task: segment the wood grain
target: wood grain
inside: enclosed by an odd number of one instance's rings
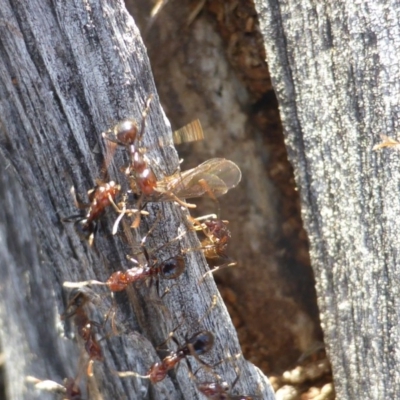
[[[399,120],[398,59],[399,49],[397,8],[387,1],[378,4],[368,1],[358,4],[350,2],[265,1],[256,0],[272,79],[279,101],[288,149],[302,201],[303,219],[310,238],[312,264],[315,272],[322,326],[331,362],[338,399],[372,398],[376,399],[397,398],[400,390],[399,358],[399,292],[398,288],[399,264],[399,224],[398,211],[399,153],[389,149],[373,151],[382,133],[398,140]]]
[[[155,171],[159,177],[173,173],[179,166],[177,154],[172,145],[170,126],[159,104],[146,52],[135,24],[120,1],[71,2],[64,4],[47,1],[13,2],[0,1],[0,136],[2,195],[1,231],[2,255],[1,270],[4,277],[1,287],[1,341],[5,352],[8,394],[10,398],[51,398],[55,396],[35,391],[24,379],[28,375],[60,382],[64,377],[76,375],[79,353],[76,343],[64,337],[64,324],[58,319],[67,304],[62,282],[92,279],[104,280],[115,270],[129,267],[125,260],[126,244],[119,236],[113,237],[109,229],[115,216],[109,215],[107,226],[96,240],[95,248],[91,248],[79,239],[71,224],[62,223],[62,218],[76,213],[70,193],[71,185],[82,197],[102,175],[104,145],[100,134],[124,116],[139,119],[148,94],[155,94],[142,143],[149,149],[147,156],[154,161]],[[105,363],[95,363],[95,377],[88,380],[88,398],[105,398],[198,399],[199,395],[184,366],[177,370],[175,375],[154,386],[142,379],[116,377],[111,370],[131,370],[144,374],[157,357],[155,346],[164,341],[170,331],[182,323],[176,333],[179,340],[201,329],[208,329],[216,335],[215,348],[205,360],[212,365],[229,355],[241,354],[237,337],[211,276],[199,285],[207,266],[201,253],[193,251],[186,254],[186,272],[161,302],[150,295],[147,287],[129,290],[117,298],[118,310],[116,319],[123,333],[102,341]],[[172,239],[186,227],[186,211],[173,204],[162,203],[152,206],[152,217],[141,230],[142,235],[147,229],[160,209],[164,218],[150,241],[151,248],[156,248]],[[266,378],[240,356],[236,364],[240,371],[240,380],[234,392],[256,394],[270,400],[273,396]],[[181,241],[163,249],[157,256],[168,257],[181,250],[200,246],[194,233],[189,232]],[[228,382],[234,382],[237,373],[231,362],[219,364],[216,371]],[[117,167],[109,172],[112,179],[121,178]],[[119,152],[115,164],[124,163]],[[215,306],[210,310],[213,299],[217,299]]]

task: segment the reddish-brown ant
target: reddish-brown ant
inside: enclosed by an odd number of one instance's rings
[[[78,201],[75,195],[75,188],[70,189],[74,197],[76,208],[88,210],[85,213],[64,218],[64,221],[69,222],[75,222],[75,226],[79,234],[83,237],[88,240],[89,244],[93,244],[94,235],[98,227],[98,221],[104,213],[106,208],[111,205],[115,205],[115,198],[120,193],[121,187],[113,181],[106,183],[99,183],[92,189],[88,191],[88,198],[90,202],[89,204]]]
[[[148,161],[144,155],[143,150],[138,147],[144,133],[146,120],[152,98],[151,94],[147,100],[145,108],[142,113],[142,125],[139,133],[137,122],[133,119],[127,118],[121,121],[108,131],[101,135],[108,141],[127,148],[130,158],[130,166],[126,171],[128,174],[132,172],[135,184],[135,189],[140,193],[147,196],[152,194],[157,185],[157,179],[149,165]],[[201,140],[205,137],[199,120],[196,120],[174,132],[174,141],[176,144]]]
[[[107,132],[103,133],[103,137],[109,141],[127,148],[130,156],[130,165],[126,173],[132,174],[131,187],[132,191],[140,195],[139,206],[144,198],[148,201],[175,201],[184,206],[194,208],[193,204],[186,203],[181,199],[199,197],[207,193],[213,198],[219,197],[238,184],[241,179],[241,172],[237,165],[231,161],[219,158],[211,159],[190,170],[176,173],[161,180],[157,179],[141,149],[137,145],[144,133],[145,123],[152,97],[151,95],[146,102],[146,107],[142,114],[142,124],[139,134],[136,121],[129,119],[125,119]],[[132,226],[137,227],[139,222],[139,214]]]
[[[145,253],[148,263],[144,266],[140,266],[134,267],[125,271],[117,271],[110,276],[107,281],[106,284],[112,292],[115,292],[125,290],[128,285],[140,281],[150,278],[174,279],[178,278],[183,272],[185,268],[185,263],[182,256],[177,256],[162,262],[158,263],[157,262],[153,263],[148,257],[146,251]],[[137,262],[135,259],[129,258],[133,262]]]
[[[175,256],[165,261],[158,263],[148,259],[148,263],[143,266],[138,265],[125,271],[116,271],[109,277],[105,283],[96,280],[92,280],[75,283],[71,282],[64,282],[64,286],[70,288],[75,287],[81,287],[89,285],[98,285],[107,286],[111,292],[117,292],[125,290],[129,285],[138,282],[142,282],[148,279],[159,279],[161,278],[169,280],[178,278],[183,272],[185,268],[184,258],[181,256]],[[135,259],[128,257],[130,261],[137,263]]]
[[[91,301],[88,295],[82,291],[76,291],[67,306],[66,312],[62,315],[62,319],[66,319],[74,316],[74,323],[77,329],[78,334],[83,340],[85,349],[89,357],[89,363],[87,373],[91,377],[93,374],[92,369],[93,361],[103,361],[103,357],[101,348],[96,338],[96,330],[95,328],[100,326],[100,324],[94,321],[90,320],[84,307]]]
[[[183,256],[179,255],[170,258],[161,262],[149,255],[158,250],[180,239],[181,235],[150,253],[145,246],[145,242],[147,238],[151,233],[159,220],[159,216],[153,226],[141,241],[141,251],[147,261],[144,265],[140,265],[136,259],[130,256],[126,256],[128,260],[137,265],[125,271],[116,271],[108,278],[106,282],[100,282],[96,280],[92,280],[76,283],[68,282],[64,282],[64,287],[77,288],[90,285],[97,285],[108,286],[111,292],[116,292],[124,290],[131,284],[138,282],[143,282],[148,279],[156,280],[159,293],[159,278],[170,280],[178,278],[185,271],[185,262]]]
[[[237,263],[230,258],[227,254],[227,249],[231,235],[228,225],[228,221],[219,219],[215,214],[212,214],[197,218],[189,217],[189,221],[192,223],[193,227],[196,231],[202,231],[204,237],[201,241],[201,246],[199,249],[203,250],[205,257],[212,260],[218,258],[224,260],[225,263],[210,270],[207,274],[212,273],[222,268],[236,265]]]
[[[131,376],[135,376],[148,379],[153,383],[157,383],[165,379],[169,371],[175,368],[181,360],[186,359],[187,356],[193,356],[196,360],[205,365],[207,365],[198,357],[208,352],[213,347],[214,341],[214,335],[208,331],[201,331],[196,333],[186,340],[185,344],[180,346],[177,342],[178,348],[176,352],[172,352],[160,362],[154,363],[150,368],[146,376],[142,376],[133,372],[121,372],[117,374],[122,377]],[[188,364],[189,370],[191,369],[189,362]],[[171,338],[176,342],[177,339]]]
[[[126,172],[128,174],[132,173],[139,191],[144,195],[148,195],[152,193],[157,184],[157,179],[146,158],[142,153],[137,144],[141,141],[145,128],[145,123],[152,98],[152,95],[147,98],[146,106],[142,113],[142,122],[140,132],[139,132],[137,124],[135,120],[128,118],[121,121],[110,130],[104,133],[103,132],[103,137],[109,141],[115,143],[124,147],[128,150],[130,158],[130,165]]]
[[[231,233],[228,227],[228,221],[218,219],[215,214],[209,215],[197,218],[189,218],[193,225],[195,230],[201,230],[205,237],[201,242],[203,251],[206,258],[213,259],[218,258],[229,259],[226,253],[229,242],[231,237]]]
[[[215,158],[206,161],[194,168],[186,171],[176,173],[163,179],[158,181],[154,191],[145,198],[149,201],[176,201],[185,205],[180,199],[188,199],[202,196],[206,194],[213,198],[222,196],[229,190],[237,185],[241,179],[241,172],[238,166],[230,160],[219,158]]]

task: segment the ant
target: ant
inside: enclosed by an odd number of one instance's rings
[[[74,188],[71,189],[75,204],[78,209],[87,209],[86,213],[71,216],[63,219],[66,222],[75,222],[75,227],[80,235],[88,241],[90,246],[93,244],[94,236],[98,229],[98,221],[103,215],[107,207],[111,205],[115,205],[114,201],[116,197],[120,192],[121,186],[116,184],[113,180],[107,183],[99,183],[92,189],[87,192],[89,201],[91,203],[81,203],[76,197]]]
[[[193,223],[194,229],[198,231],[201,230],[205,237],[201,242],[204,253],[206,258],[213,259],[218,258],[229,259],[226,253],[229,242],[231,237],[231,233],[227,225],[229,222],[225,220],[218,219],[215,214],[212,214],[197,218],[193,218],[189,217],[189,220]]]
[[[87,370],[87,376],[93,376],[92,366],[94,361],[103,361],[103,356],[101,348],[96,338],[95,329],[93,328],[100,326],[97,322],[90,320],[84,308],[87,304],[91,302],[88,295],[82,291],[77,291],[70,297],[72,297],[67,306],[66,311],[60,318],[64,320],[73,316],[74,316],[74,321],[78,334],[83,340],[85,349],[89,357],[89,364]]]
[[[128,175],[132,170],[135,183],[135,188],[144,195],[151,195],[154,191],[157,185],[157,179],[150,167],[147,158],[141,153],[144,151],[135,145],[140,142],[143,136],[145,128],[145,123],[153,96],[152,94],[147,99],[145,108],[142,113],[142,122],[140,132],[136,121],[130,118],[126,118],[121,121],[112,128],[102,134],[103,138],[111,142],[124,147],[127,149],[130,157],[130,165],[126,172]],[[204,134],[199,120],[195,120],[176,131],[173,134],[175,144],[191,142],[204,139]]]
[[[214,199],[223,195],[236,186],[241,181],[241,172],[238,166],[232,161],[221,158],[214,158],[206,161],[194,168],[181,172],[177,172],[158,181],[155,190],[146,199],[149,201],[176,201],[182,205],[191,208],[196,207],[192,204],[186,203],[180,199],[188,199],[202,196],[207,194]]]
[[[143,154],[143,150],[136,146],[142,139],[145,129],[145,123],[153,96],[151,94],[147,99],[145,107],[142,113],[142,120],[140,132],[137,123],[134,119],[128,118],[121,121],[111,129],[102,134],[103,138],[111,142],[126,148],[129,154],[130,164],[125,173],[131,178],[131,184],[135,189],[135,193],[139,192],[140,196],[137,204],[139,209],[144,197],[151,195],[154,191],[157,185],[157,178],[150,166],[147,157]],[[116,232],[120,218],[125,214],[129,214],[129,210],[125,210],[126,205],[124,201],[120,217],[116,222],[114,226],[113,232]],[[133,228],[138,228],[140,221],[140,213],[138,213],[132,225]]]
[[[112,292],[115,292],[125,290],[128,285],[140,281],[150,278],[150,279],[161,278],[170,280],[178,278],[183,272],[185,268],[185,263],[182,256],[176,256],[162,262],[158,263],[150,260],[147,252],[144,248],[144,254],[146,258],[147,262],[145,266],[137,266],[125,271],[116,271],[107,280],[106,284]],[[138,262],[134,259],[130,257],[128,259],[133,262],[137,263]]]
[[[111,142],[124,147],[127,149],[130,157],[130,165],[126,171],[127,176],[133,171],[135,182],[140,191],[144,196],[152,193],[157,184],[157,179],[154,173],[150,167],[146,157],[142,154],[142,150],[138,148],[136,144],[140,142],[144,133],[145,127],[145,123],[153,96],[151,94],[146,101],[146,106],[142,113],[142,124],[139,132],[138,126],[135,120],[128,118],[121,121],[111,129],[102,134],[103,138]]]
[[[146,106],[142,114],[142,123],[139,131],[136,121],[132,119],[125,119],[103,134],[103,138],[126,148],[130,157],[130,164],[126,171],[127,175],[132,175],[131,188],[134,193],[140,194],[139,205],[145,199],[149,201],[175,201],[188,208],[193,208],[196,206],[181,200],[188,198],[199,197],[207,193],[213,198],[221,196],[240,182],[241,178],[241,172],[238,166],[231,161],[220,158],[216,158],[206,161],[195,168],[182,172],[177,172],[160,180],[157,179],[141,149],[136,146],[144,134],[145,124],[152,98],[152,94],[146,102]],[[132,226],[137,227],[140,221],[138,215]]]
[[[193,375],[190,370],[190,377],[196,380],[196,385],[199,391],[204,395],[210,400],[255,400],[254,396],[240,395],[233,395],[229,393],[229,386],[227,382],[221,380],[221,379],[217,374],[213,373],[215,376],[216,374],[220,382],[212,381],[198,382],[196,375],[197,371]],[[231,388],[232,390],[239,380],[239,374],[238,374],[232,385]]]
[[[197,218],[187,217],[193,226],[193,229],[197,231],[202,231],[204,238],[201,242],[201,250],[203,250],[205,257],[212,260],[219,258],[227,261],[223,264],[215,267],[206,274],[210,272],[212,273],[222,268],[236,265],[237,263],[230,258],[227,254],[227,248],[231,237],[231,233],[228,227],[228,221],[219,219],[215,214],[212,214]]]
[[[208,366],[208,365],[198,357],[210,351],[214,343],[214,335],[210,332],[205,330],[196,333],[185,341],[184,345],[180,345],[173,336],[171,337],[178,346],[176,352],[171,351],[169,355],[160,362],[157,362],[152,365],[147,373],[147,375],[143,376],[133,372],[121,372],[117,374],[122,377],[131,376],[135,376],[148,379],[154,384],[164,380],[168,372],[176,367],[182,359],[186,359],[190,371],[191,367],[187,359],[188,355],[195,358],[202,364]]]
[[[127,256],[128,260],[137,265],[125,271],[116,271],[108,278],[106,282],[100,282],[96,280],[92,280],[76,283],[64,282],[64,287],[73,287],[77,288],[89,285],[98,285],[107,286],[111,292],[117,292],[125,290],[131,284],[138,282],[143,282],[148,279],[156,280],[158,294],[159,292],[159,278],[169,280],[176,279],[185,271],[185,263],[184,258],[180,255],[175,256],[160,262],[155,258],[150,256],[151,254],[180,239],[182,235],[177,236],[177,237],[150,253],[144,245],[148,237],[153,231],[160,218],[160,214],[151,228],[140,242],[141,250],[147,262],[142,266],[134,257]],[[160,296],[163,297],[167,292]]]

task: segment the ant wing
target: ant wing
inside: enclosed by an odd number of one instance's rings
[[[204,133],[202,129],[200,121],[197,119],[191,122],[183,127],[173,132],[173,140],[175,144],[187,143],[197,141],[204,140]]]
[[[240,182],[241,178],[241,172],[238,166],[230,160],[219,158],[215,158],[206,161],[197,167],[174,175],[165,179],[164,185],[157,184],[157,189],[161,192],[171,192],[180,198],[190,198],[199,197],[207,193],[215,197],[221,196]]]

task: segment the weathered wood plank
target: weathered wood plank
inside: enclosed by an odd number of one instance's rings
[[[399,126],[399,63],[398,6],[391,2],[363,2],[257,1],[272,79],[279,101],[287,144],[301,194],[304,220],[310,239],[312,261],[316,277],[321,317],[325,338],[333,369],[337,398],[344,399],[372,398],[377,399],[397,398],[400,391],[399,355],[399,291],[398,286],[399,266],[399,204],[398,187],[400,162],[398,153],[390,150],[372,151],[381,133],[396,137]]]

